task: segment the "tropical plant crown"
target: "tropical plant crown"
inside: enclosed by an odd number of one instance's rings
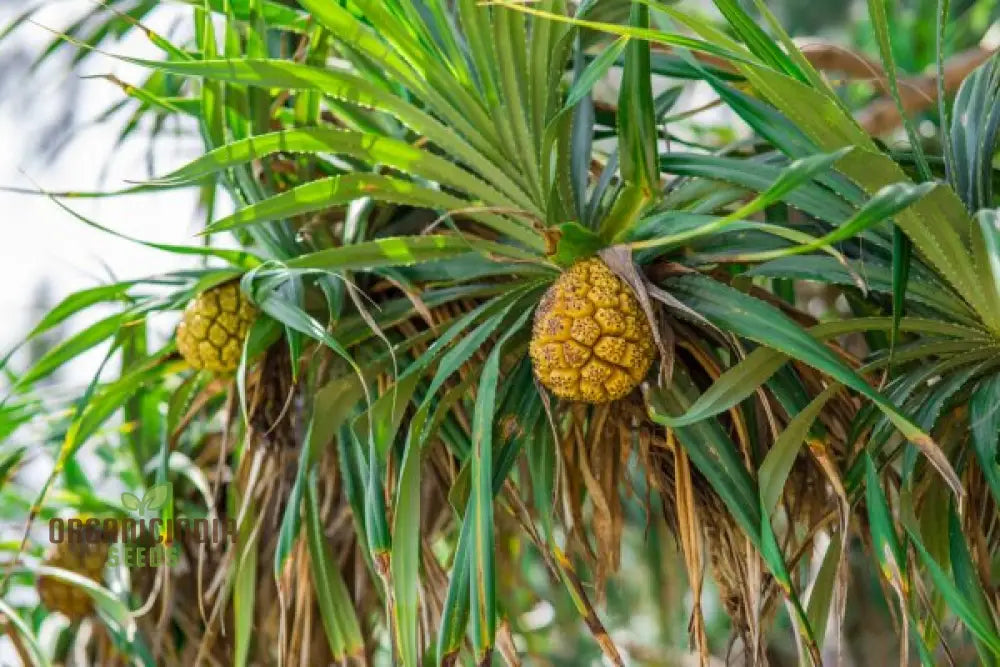
[[[684,653],[755,663],[837,664],[851,649],[852,618],[891,632],[901,663],[1000,665],[1000,530],[1000,230],[993,163],[1000,127],[1000,61],[979,43],[998,12],[995,1],[890,4],[871,0],[858,55],[802,49],[765,1],[714,0],[714,14],[691,2],[536,0],[207,0],[192,3],[182,28],[163,36],[144,25],[160,3],[109,0],[53,38],[38,63],[70,51],[74,67],[112,58],[142,68],[143,79],[124,83],[105,124],[127,115],[120,134],[164,142],[167,127],[197,129],[206,149],[195,161],[112,192],[41,192],[82,224],[126,236],[79,213],[74,200],[189,188],[198,192],[207,215],[200,237],[183,246],[134,241],[174,255],[187,269],[82,288],[59,302],[24,339],[33,343],[83,312],[91,319],[22,368],[15,349],[1,363],[9,381],[0,406],[0,513],[18,532],[4,547],[0,627],[24,663],[61,665],[70,654],[97,664],[591,664],[669,664]],[[94,348],[104,361],[86,388],[53,391],[52,374]],[[110,38],[139,30],[162,55],[148,60],[118,50]],[[87,516],[134,528],[130,533],[85,530]],[[728,126],[706,130],[703,113],[721,108]],[[48,462],[42,483],[24,471],[37,458]],[[176,332],[164,339],[155,328],[165,312]],[[2,35],[29,28],[30,10]],[[49,529],[79,516],[81,531]]]

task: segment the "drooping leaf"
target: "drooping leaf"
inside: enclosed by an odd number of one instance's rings
[[[821,345],[780,312],[758,300],[701,276],[686,276],[670,280],[665,286],[671,293],[721,328],[733,332],[807,363],[872,400],[886,415],[905,437],[915,444],[934,466],[957,495],[963,495],[963,486],[940,448],[920,429],[870,385],[849,368],[827,348]]]

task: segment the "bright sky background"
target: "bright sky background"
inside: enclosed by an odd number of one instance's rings
[[[124,95],[117,87],[101,79],[80,80],[80,72],[68,73],[66,58],[53,60],[31,75],[26,72],[26,63],[15,72],[3,71],[3,94],[0,100],[0,185],[32,188],[34,182],[46,189],[84,191],[116,189],[147,177],[147,142],[142,133],[118,147],[115,143],[126,116],[120,113],[111,122],[95,125],[91,121]],[[126,242],[85,226],[45,197],[0,192],[4,243],[0,244],[0,303],[5,321],[0,330],[0,357],[44,314],[31,306],[40,281],[49,281],[51,298],[57,301],[73,291],[108,281],[110,272],[119,279],[141,277],[195,262]],[[102,200],[65,200],[80,213],[107,226],[147,240],[188,244],[204,217],[198,210],[195,190],[183,190]],[[66,90],[79,85],[75,124],[70,130],[72,138],[56,159],[40,159],[36,150],[65,103]],[[193,123],[180,134],[160,139],[156,146],[156,170],[159,175],[200,154],[202,146]],[[42,27],[28,24],[0,45],[0,66],[23,57],[33,59],[54,37]],[[38,23],[53,28],[68,25],[75,17],[95,7],[93,2],[72,0],[51,3],[35,17]],[[131,84],[142,81],[144,70],[96,53],[84,65],[85,74],[114,74]],[[158,51],[137,31],[121,43],[111,43],[111,52],[156,58]],[[158,32],[169,33],[187,8],[168,6],[156,12],[147,23]],[[0,26],[5,25],[28,5],[24,0],[5,0],[0,3]],[[87,381],[100,355],[92,354],[73,368],[73,383]],[[75,331],[92,319],[85,316],[71,321],[70,328]],[[24,358],[12,366],[23,371]]]

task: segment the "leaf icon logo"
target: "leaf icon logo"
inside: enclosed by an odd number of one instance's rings
[[[148,512],[152,512],[161,508],[167,503],[172,494],[172,486],[168,483],[152,486],[141,499],[129,492],[124,492],[121,496],[123,506],[129,511],[138,513],[140,517],[144,516]]]
[[[132,512],[139,511],[140,507],[140,499],[131,493],[125,491],[121,496],[122,503],[125,508]]]
[[[143,497],[143,509],[150,511],[160,509],[166,504],[170,497],[171,493],[171,484],[165,483],[151,487]]]

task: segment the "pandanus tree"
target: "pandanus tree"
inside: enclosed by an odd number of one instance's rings
[[[200,129],[207,151],[193,163],[115,193],[51,193],[81,223],[108,229],[74,212],[71,198],[188,187],[227,193],[236,209],[207,223],[201,243],[155,247],[204,260],[198,268],[89,288],[68,296],[29,334],[29,340],[98,303],[116,307],[17,375],[2,408],[4,434],[60,410],[44,431],[56,463],[42,488],[25,488],[13,474],[26,454],[23,445],[0,449],[5,518],[21,518],[25,538],[8,549],[6,590],[40,584],[42,604],[70,619],[61,636],[98,664],[399,663],[530,662],[550,652],[524,618],[543,601],[556,609],[555,646],[585,627],[593,639],[583,652],[619,665],[638,658],[618,644],[601,616],[622,580],[622,546],[637,534],[654,582],[677,576],[664,553],[676,551],[692,597],[688,640],[705,662],[714,650],[702,601],[709,570],[743,660],[764,663],[776,634],[792,637],[802,663],[820,664],[839,643],[852,592],[849,554],[866,553],[898,622],[901,649],[932,665],[969,642],[986,665],[1000,652],[993,573],[998,495],[995,352],[1000,316],[992,187],[998,79],[992,60],[970,76],[950,108],[941,94],[941,142],[928,143],[907,118],[904,150],[875,141],[859,127],[836,87],[804,56],[763,3],[755,3],[766,30],[734,0],[716,0],[724,26],[674,4],[652,2],[301,0],[297,3],[196,3],[189,42],[174,42],[145,28],[162,59],[112,56],[150,71],[142,85],[120,84],[136,115],[186,118]],[[97,441],[122,484],[137,491],[169,482],[173,495],[158,514],[235,521],[236,539],[207,544],[179,535],[179,563],[85,572],[60,552],[46,559],[37,524],[68,513],[120,516],[129,511],[83,474],[77,455]],[[752,130],[752,139],[710,151],[673,133],[680,88],[659,89],[663,76],[705,85]],[[50,373],[96,345],[106,351],[101,370],[80,396],[54,400],[35,388]],[[4,600],[0,608],[23,660],[50,660],[37,635],[47,615]],[[843,297],[851,317],[820,321],[797,307],[794,288],[808,281],[827,283]],[[871,17],[890,93],[902,105],[885,6],[872,1]],[[622,73],[617,103],[595,102],[592,89],[614,68]],[[152,7],[111,5],[106,20],[128,30]],[[85,58],[107,46],[73,28],[60,38]],[[176,336],[161,342],[147,324],[175,312]],[[938,15],[940,81],[949,8]],[[54,604],[80,588],[92,604]]]

